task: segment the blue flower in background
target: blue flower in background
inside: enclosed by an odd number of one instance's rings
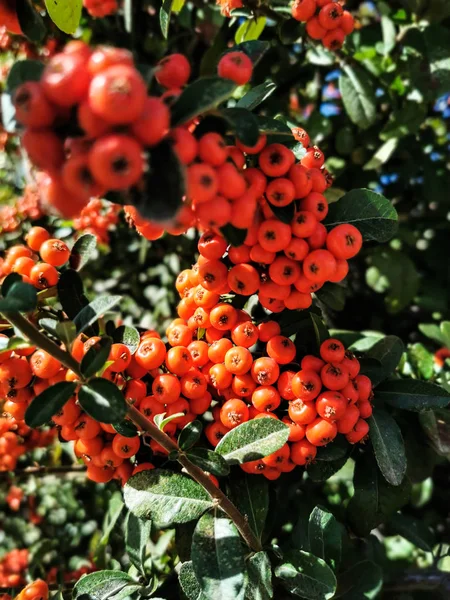
[[[320,107],[320,113],[325,117],[330,117],[339,115],[341,112],[341,108],[335,104],[331,103],[322,103]]]
[[[341,73],[341,70],[339,69],[335,69],[326,75],[325,80],[327,82],[329,82],[334,81],[338,79]]]

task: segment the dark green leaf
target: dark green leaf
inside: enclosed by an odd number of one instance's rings
[[[404,478],[406,471],[406,460],[404,444],[401,432],[396,422],[390,414],[384,410],[375,406],[373,414],[368,420],[370,427],[370,438],[374,447],[375,455],[380,470],[388,483],[394,486],[400,485]]]
[[[266,479],[262,477],[255,477],[244,474],[243,475],[234,477],[230,482],[231,498],[240,511],[245,517],[254,534],[261,540],[263,533],[269,509],[269,494],[268,483]]]
[[[314,462],[308,466],[307,472],[310,479],[315,482],[322,482],[326,481],[340,470],[346,463],[348,459],[348,455],[347,454],[340,458],[328,461],[318,461]]]
[[[126,402],[122,393],[115,384],[108,380],[101,378],[94,378],[87,384],[82,385],[78,393],[78,400],[84,411],[96,420],[105,423],[115,423],[121,420],[125,416],[127,408]]]
[[[65,320],[56,324],[55,329],[55,333],[58,339],[63,342],[66,348],[70,349],[72,343],[75,339],[77,334],[75,324],[71,321]]]
[[[9,312],[28,312],[34,309],[37,304],[37,291],[35,287],[29,284],[18,281],[9,286],[7,297],[0,299],[0,312],[6,313]]]
[[[71,320],[86,306],[90,303],[84,294],[82,281],[79,274],[76,271],[69,269],[60,273],[60,277],[57,285],[58,297],[64,311]]]
[[[22,276],[17,273],[13,272],[6,276],[1,285],[1,292],[2,296],[7,297],[8,293],[11,288],[15,283],[22,282]]]
[[[66,382],[62,381],[49,387],[33,399],[27,409],[25,416],[25,421],[29,427],[35,428],[47,424],[55,414],[59,412],[66,403],[73,395],[76,389],[76,384],[73,382]]]
[[[56,328],[59,323],[60,322],[55,319],[48,318],[44,318],[39,320],[39,326],[47,332],[52,335],[56,337],[57,337]]]
[[[73,321],[76,326],[78,334],[82,333],[91,325],[106,313],[110,311],[114,307],[121,301],[121,296],[99,296],[85,307],[74,317]]]
[[[268,136],[275,136],[277,141],[284,142],[295,141],[293,136],[292,131],[286,124],[279,120],[261,116],[258,116],[259,128],[260,134],[264,134]]]
[[[401,359],[403,353],[405,349],[402,341],[397,336],[386,336],[376,343],[372,347],[368,352],[366,356],[375,360],[379,363],[370,367],[370,374],[368,374],[372,381],[373,386],[377,386],[381,382],[394,373],[395,370]]]
[[[293,595],[309,600],[328,600],[334,596],[336,589],[336,579],[333,572],[324,560],[302,550],[292,550],[283,557],[283,564],[279,566],[275,569],[275,576],[280,579],[284,587]]]
[[[334,441],[326,446],[320,447],[317,450],[316,461],[325,461],[327,462],[341,459],[348,454],[349,449],[349,445],[343,436],[337,436]]]
[[[342,223],[348,223],[354,225],[361,233],[366,241],[374,240],[380,242],[386,242],[393,236],[397,229],[397,224],[398,216],[396,210],[386,198],[378,194],[367,189],[354,189],[346,194],[337,202],[330,204],[329,211],[325,223],[328,229],[330,229]]]
[[[179,574],[179,582],[182,590],[188,600],[208,600],[202,593],[201,589],[194,572],[192,561],[185,561],[181,566]]]
[[[406,476],[400,486],[393,486],[388,484],[379,471],[373,454],[368,451],[357,457],[354,475],[354,495],[351,499],[347,511],[347,518],[350,526],[356,535],[363,537],[367,536],[371,531],[409,501],[411,492],[411,483]]]
[[[270,418],[264,418],[242,423],[227,433],[221,440],[217,446],[215,451],[223,456],[229,464],[235,464],[248,462],[262,458],[274,452],[283,446],[287,441],[289,434],[289,429],[283,422]]]
[[[411,101],[407,101],[398,109],[393,111],[388,122],[380,133],[380,138],[383,140],[388,140],[394,138],[398,138],[412,134],[416,134],[426,117],[426,107],[420,103]]]
[[[244,108],[250,110],[252,110],[258,106],[263,102],[276,90],[277,86],[276,84],[270,81],[263,82],[264,83],[254,87],[248,92],[237,102],[236,106],[240,108]]]
[[[186,452],[186,455],[192,463],[204,470],[216,476],[225,476],[229,474],[230,468],[228,464],[224,458],[212,450],[205,448],[195,448]]]
[[[409,541],[426,552],[432,552],[436,541],[433,533],[424,522],[409,516],[397,513],[389,520],[389,528],[394,530],[398,534],[402,536]]]
[[[80,370],[85,378],[89,378],[96,374],[103,367],[109,356],[112,344],[112,340],[109,338],[101,338],[97,343],[90,347],[87,353],[83,357],[80,366]]]
[[[339,87],[342,97],[343,103],[350,120],[362,129],[366,129],[375,123],[377,115],[376,108],[376,100],[374,87],[371,79],[366,71],[361,67],[354,67],[346,64],[339,79]]]
[[[291,223],[294,217],[295,211],[295,206],[294,201],[288,205],[283,207],[278,207],[274,205],[270,205],[270,207],[273,212],[278,219],[287,224]]]
[[[445,409],[440,409],[438,410],[421,412],[419,418],[421,425],[431,444],[435,451],[441,456],[450,457],[450,412]]]
[[[237,228],[230,224],[228,224],[220,228],[220,231],[227,241],[229,243],[233,246],[239,246],[243,244],[247,236],[247,229],[241,229]]]
[[[129,575],[121,571],[105,570],[95,572],[87,575],[78,580],[73,590],[72,595],[73,600],[84,600],[88,598],[94,600],[121,600],[130,595],[135,591],[142,587],[135,583]]]
[[[223,109],[220,114],[224,117],[231,127],[232,131],[243,144],[249,146],[254,146],[258,142],[259,136],[258,120],[248,109],[236,107],[232,108]]]
[[[283,44],[290,44],[295,42],[301,38],[305,31],[305,24],[300,22],[293,18],[289,18],[291,19],[282,20],[278,27],[278,34]]]
[[[261,551],[250,556],[247,562],[248,582],[245,594],[245,600],[270,600],[274,597],[272,583],[272,570],[270,561],[267,552]]]
[[[202,592],[208,598],[229,598],[235,600],[244,600],[246,580],[244,550],[238,531],[230,519],[220,516],[216,516],[208,512],[203,515],[198,522],[194,532],[192,543],[192,561],[194,572]]]
[[[230,80],[226,80],[219,77],[212,76],[201,78],[192,83],[185,88],[172,108],[172,122],[173,126],[177,126],[186,122],[198,115],[214,108],[229,98],[233,93],[236,88],[236,84]]]
[[[71,268],[77,271],[81,270],[89,261],[96,248],[97,244],[96,237],[91,234],[84,234],[76,241],[72,249],[69,260],[69,264]]]
[[[450,394],[441,387],[435,384],[418,380],[406,379],[402,380],[398,379],[396,380],[388,380],[378,387],[376,391],[376,398],[382,400],[393,407],[404,410],[421,411],[446,407],[450,402]]]
[[[323,321],[319,316],[312,312],[309,313],[313,326],[317,348],[318,350],[321,345],[325,340],[329,338],[329,333]]]
[[[96,546],[93,559],[97,565],[100,559],[101,561],[109,542],[110,536],[116,525],[123,511],[124,505],[121,492],[115,492],[111,497],[108,504],[108,510],[105,517],[101,537]]]
[[[144,565],[147,545],[150,540],[151,526],[151,521],[147,520],[143,520],[130,513],[128,517],[126,535],[126,549],[131,562],[142,574],[145,574]]]
[[[196,444],[200,438],[203,428],[202,423],[198,420],[194,420],[186,425],[182,430],[178,438],[178,443],[180,450],[186,451]]]
[[[135,353],[139,345],[140,341],[140,336],[138,331],[135,327],[126,325],[122,325],[115,329],[112,336],[114,343],[121,343],[127,346],[131,354]]]
[[[19,85],[28,81],[40,81],[45,65],[41,62],[36,60],[26,59],[24,60],[17,61],[11,66],[6,83],[6,89],[11,95]]]
[[[79,25],[81,16],[82,6],[82,0],[44,0],[47,11],[51,19],[60,30],[68,34],[73,34]]]
[[[345,288],[341,285],[333,283],[327,282],[318,290],[315,293],[316,298],[322,303],[333,310],[338,311],[344,310],[346,297]]]
[[[243,52],[248,55],[252,62],[254,67],[256,66],[270,47],[270,43],[266,41],[254,40],[243,42],[229,48],[224,54],[237,51]]]
[[[112,424],[115,430],[121,435],[125,437],[134,437],[138,434],[138,430],[136,426],[133,422],[127,419],[122,420],[124,421]]]
[[[188,477],[168,470],[155,469],[153,470],[140,472],[129,479],[124,489],[124,496],[125,502],[130,511],[138,517],[151,519],[158,528],[168,527],[174,524],[187,522],[199,518],[205,511],[213,506],[212,500],[205,490],[197,483]]]
[[[366,560],[364,560],[353,565],[339,576],[338,585],[339,598],[347,600],[371,600],[377,598],[383,584],[383,573],[381,568],[376,563]]]
[[[150,151],[149,164],[149,169],[144,177],[142,186],[130,189],[130,201],[137,209],[143,218],[158,222],[173,219],[182,206],[182,199],[186,192],[186,185],[185,168],[180,162],[170,142],[165,140]]]
[[[19,23],[24,34],[27,38],[33,42],[37,43],[41,43],[46,34],[46,28],[43,20],[38,11],[34,8],[29,0],[16,0],[15,4]]]
[[[342,543],[342,527],[335,518],[333,514],[324,508],[317,506],[313,510],[310,516],[308,525],[309,547],[311,553],[327,562],[333,569],[337,570],[341,559]]]

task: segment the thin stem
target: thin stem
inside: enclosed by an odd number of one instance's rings
[[[222,491],[216,487],[204,471],[192,463],[180,450],[177,444],[166,434],[150,421],[134,407],[130,405],[128,409],[128,415],[131,420],[150,436],[168,452],[178,452],[177,460],[184,468],[187,473],[204,488],[215,502],[230,518],[234,523],[248,546],[255,551],[260,551],[262,547],[260,542],[251,530],[245,517]],[[21,313],[3,313],[13,326],[20,330],[25,337],[34,345],[44,350],[58,360],[67,368],[72,370],[83,382],[84,378],[80,370],[79,364],[70,353],[62,349],[42,333],[29,321]]]
[[[15,470],[13,473],[9,472],[0,473],[0,479],[12,479],[31,476],[29,475],[59,475],[84,473],[87,468],[85,465],[80,465],[76,464],[72,465],[49,467],[41,466],[27,467],[23,469]]]
[[[277,12],[272,9],[268,6],[260,2],[260,0],[243,0],[243,4],[252,10],[256,13],[259,13],[264,15],[276,22],[280,22],[285,19]]]

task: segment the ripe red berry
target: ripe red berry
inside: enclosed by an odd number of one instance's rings
[[[223,78],[230,79],[239,85],[245,85],[250,80],[253,70],[253,64],[250,58],[245,53],[238,51],[230,52],[224,55],[220,60],[218,64],[218,75]]]
[[[163,58],[157,65],[155,76],[158,82],[164,87],[169,89],[180,88],[184,86],[189,79],[191,72],[191,68],[188,60],[184,55],[176,53]]]

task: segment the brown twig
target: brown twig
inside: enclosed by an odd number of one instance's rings
[[[262,547],[257,537],[253,534],[246,518],[220,489],[216,487],[205,472],[191,462],[172,439],[132,406],[128,406],[128,417],[168,452],[177,452],[178,456],[177,460],[183,467],[186,472],[205,489],[214,501],[229,517],[234,523],[248,546],[255,551],[260,551]],[[12,325],[22,332],[25,337],[36,346],[44,350],[58,360],[67,368],[73,371],[79,378],[81,382],[85,381],[79,364],[70,353],[62,349],[41,332],[20,313],[4,313],[4,315]]]

